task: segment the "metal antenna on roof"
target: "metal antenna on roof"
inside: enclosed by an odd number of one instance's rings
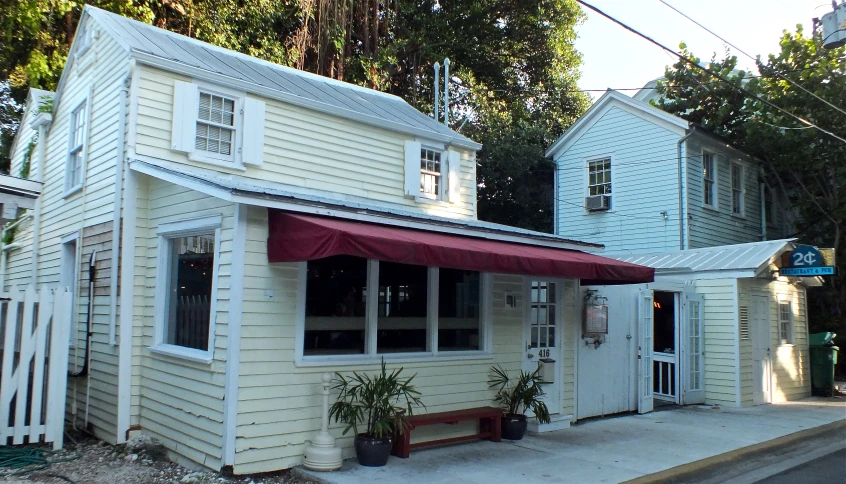
[[[448,57],[444,61],[444,125],[448,127],[449,121],[449,71],[450,61]]]
[[[436,61],[434,64],[434,104],[433,102],[434,110],[434,119],[439,122],[439,105],[440,101],[439,97],[440,81],[439,77],[440,75],[440,64]]]

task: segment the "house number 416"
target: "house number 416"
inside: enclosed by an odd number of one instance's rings
[[[549,357],[550,355],[550,350],[548,349],[540,349],[539,352],[539,357]]]

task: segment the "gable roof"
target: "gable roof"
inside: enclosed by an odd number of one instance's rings
[[[675,127],[682,130],[687,130],[690,125],[688,121],[659,109],[644,102],[639,101],[617,91],[609,89],[557,140],[549,147],[544,156],[551,156],[555,153],[563,150],[582,136],[607,110],[612,105],[616,105],[636,115],[664,125],[670,127]]]
[[[216,46],[127,18],[87,5],[83,16],[88,15],[140,62],[167,70],[220,83],[291,104],[435,141],[451,144],[474,150],[481,149],[481,145],[461,135],[414,108],[400,97],[276,64]]]
[[[722,272],[739,273],[739,277],[755,277],[763,275],[774,261],[784,252],[793,248],[795,239],[780,239],[767,241],[693,249],[672,252],[640,254],[612,255],[610,257],[623,261],[651,267],[656,269],[656,275],[663,274],[717,273]]]

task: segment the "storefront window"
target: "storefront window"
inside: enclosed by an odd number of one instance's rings
[[[428,267],[387,262],[379,262],[379,289],[378,298],[379,308],[377,322],[377,353],[416,352],[427,352],[427,343]]]
[[[305,329],[303,351],[304,355],[359,354],[365,353],[366,344],[366,302],[368,263],[367,259],[349,256],[334,256],[323,259],[309,261],[307,267],[307,276],[305,314]]]
[[[480,349],[480,272],[441,268],[439,272],[438,329],[438,351],[467,351]]]

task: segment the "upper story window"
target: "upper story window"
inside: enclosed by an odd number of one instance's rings
[[[197,150],[204,151],[228,157],[232,155],[236,131],[235,127],[235,110],[236,100],[201,91],[199,95],[199,104],[195,146]]]
[[[765,219],[766,223],[771,224],[775,224],[775,213],[774,215],[775,205],[772,190],[768,187],[764,187],[764,203]]]
[[[243,170],[245,165],[259,165],[263,164],[265,119],[266,104],[262,101],[223,87],[180,81],[175,81],[173,95],[172,144],[171,149],[188,154],[188,160]]]
[[[404,157],[404,196],[421,201],[429,201],[457,203],[461,200],[461,184],[462,180],[461,159],[461,153],[454,150],[447,150],[445,146],[432,142],[423,143],[416,140],[409,140],[405,142]]]
[[[442,175],[442,153],[431,149],[421,148],[420,155],[420,193],[422,197],[434,199],[440,199],[443,190]]]
[[[703,153],[703,169],[702,173],[703,187],[703,204],[709,206],[716,207],[716,156],[712,153],[707,153]]]
[[[85,145],[87,129],[87,103],[85,100],[71,112],[69,130],[69,148],[66,166],[65,191],[70,192],[74,191],[80,188],[83,182],[85,154]]]
[[[611,188],[611,159],[607,158],[602,160],[590,161],[588,164],[588,190],[590,196],[601,195],[610,195],[612,191]]]
[[[778,305],[779,321],[779,336],[781,344],[792,344],[792,312],[791,303],[788,301],[779,301]]]
[[[744,175],[744,167],[738,163],[731,163],[731,178],[732,200],[732,213],[738,215],[743,215],[745,210],[744,203],[745,190]]]

